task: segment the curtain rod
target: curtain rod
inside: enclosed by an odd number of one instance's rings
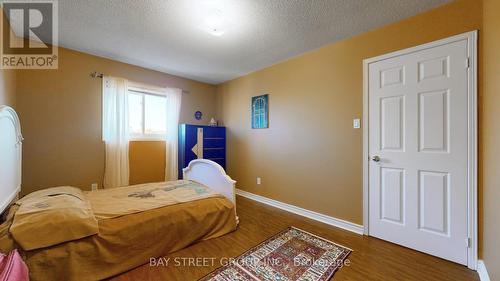
[[[100,73],[95,71],[91,73],[90,72],[90,76],[93,78],[103,78],[104,74],[102,73]]]
[[[104,74],[96,71],[95,71],[91,73],[90,72],[90,76],[93,78],[103,78]],[[187,91],[183,89],[182,88],[182,93],[185,94],[189,94],[189,91]]]

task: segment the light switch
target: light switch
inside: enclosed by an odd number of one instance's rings
[[[360,119],[353,119],[353,128],[355,129],[359,129],[360,127]]]

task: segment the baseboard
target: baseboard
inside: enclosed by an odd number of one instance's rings
[[[487,271],[486,266],[483,260],[478,260],[477,265],[477,271],[479,275],[481,281],[490,281],[490,279]]]
[[[363,226],[351,222],[336,218],[312,211],[289,204],[285,203],[262,196],[238,189],[236,189],[236,194],[258,202],[262,203],[308,218],[330,225],[349,231],[353,232],[357,234],[363,234],[364,230]]]

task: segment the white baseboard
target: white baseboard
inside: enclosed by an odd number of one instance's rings
[[[238,189],[236,189],[236,194],[264,204],[272,206],[292,213],[312,219],[320,222],[353,232],[357,234],[363,234],[364,230],[363,226],[351,222],[336,218],[312,211],[289,204],[285,203],[262,196]]]
[[[479,275],[481,281],[490,281],[490,279],[485,265],[483,260],[478,260],[477,265],[477,271]]]

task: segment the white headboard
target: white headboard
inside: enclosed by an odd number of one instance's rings
[[[16,197],[20,191],[21,187],[21,172],[22,150],[22,137],[19,119],[15,111],[10,107],[0,105],[0,213],[4,211]]]
[[[200,183],[210,188],[215,191],[220,193],[230,200],[236,205],[235,189],[235,185],[236,181],[233,180],[229,177],[221,166],[215,162],[205,159],[195,159],[190,162],[187,167],[183,169],[183,178],[187,180],[192,180]]]

